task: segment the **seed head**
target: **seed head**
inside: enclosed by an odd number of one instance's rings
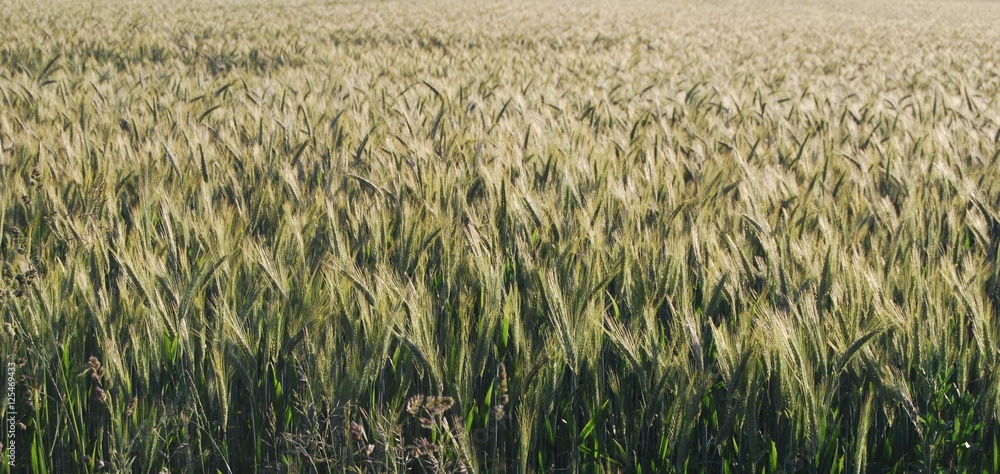
[[[99,361],[95,356],[91,356],[88,360],[88,370],[90,374],[90,378],[99,386],[101,385],[104,373],[103,367]]]
[[[505,405],[509,402],[508,385],[508,381],[507,374],[504,363],[500,363],[499,367],[497,379],[497,384],[499,391],[499,400],[501,405]]]
[[[353,438],[357,441],[367,441],[367,437],[366,432],[363,426],[355,421],[351,421],[351,433]]]
[[[96,389],[95,387],[95,399],[102,405],[106,403],[107,397],[106,393],[101,387],[97,387]]]
[[[496,404],[493,407],[493,417],[498,420],[505,417],[505,405],[509,403],[508,384],[507,375],[505,366],[502,362],[498,369],[498,374],[495,381],[498,393]]]
[[[408,400],[407,405],[407,412],[414,416],[417,415],[424,404],[424,395],[415,395]]]
[[[424,406],[431,414],[436,415],[442,414],[454,405],[454,401],[451,397],[443,396],[438,396],[434,397],[427,397]]]

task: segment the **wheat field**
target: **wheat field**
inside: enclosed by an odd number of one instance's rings
[[[1000,48],[1000,3],[983,1],[548,1],[10,0],[0,3],[0,304],[6,373],[2,472],[64,473],[445,472],[1000,472]]]

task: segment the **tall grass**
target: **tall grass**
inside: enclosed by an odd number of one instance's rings
[[[162,2],[46,0],[43,6],[14,1],[0,6],[0,130],[3,350],[17,362],[17,462],[10,472],[554,472],[998,471],[1000,248],[1000,83],[998,79],[999,8],[989,3],[895,2],[882,5],[746,2],[713,5],[642,3],[277,2],[265,1]]]

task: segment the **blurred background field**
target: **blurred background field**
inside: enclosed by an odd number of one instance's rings
[[[955,1],[475,2],[368,2],[11,0],[0,4],[0,309],[0,348],[16,363],[16,462],[9,472],[827,472],[1000,471],[1000,269],[1000,3]]]

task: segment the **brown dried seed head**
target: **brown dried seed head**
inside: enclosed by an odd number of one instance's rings
[[[436,396],[434,397],[427,397],[425,404],[425,408],[434,415],[440,415],[446,411],[453,405],[454,401],[451,397],[443,396]]]
[[[501,405],[509,403],[508,388],[508,383],[507,374],[504,363],[500,363],[498,374],[497,380],[498,378],[499,399]]]
[[[442,409],[443,410],[447,410],[451,408],[454,404],[454,399],[450,397],[440,397],[440,405]]]
[[[423,436],[415,441],[413,447],[414,453],[418,456],[426,455],[433,453],[434,449],[434,445]]]
[[[100,383],[101,379],[104,375],[104,371],[102,366],[98,359],[94,356],[90,356],[87,363],[88,365],[88,369],[91,373],[91,377],[95,382]]]
[[[132,413],[137,402],[137,397],[133,396],[129,403],[128,404],[126,410],[126,416],[131,416]]]
[[[363,426],[355,421],[351,421],[351,433],[353,438],[357,441],[367,441],[367,437],[366,432]]]
[[[415,416],[424,405],[424,395],[415,395],[408,400],[407,405],[407,410],[410,414]]]

